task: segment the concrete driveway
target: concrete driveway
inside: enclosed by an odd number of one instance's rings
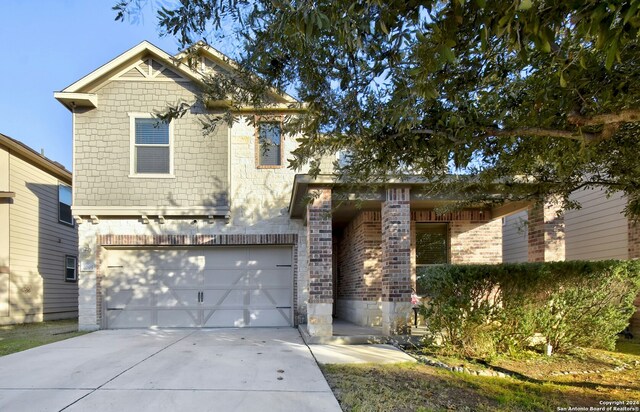
[[[0,411],[10,411],[143,411],[341,411],[338,404],[312,356],[295,328],[276,329],[131,330],[113,330],[101,331],[32,349],[0,358]]]

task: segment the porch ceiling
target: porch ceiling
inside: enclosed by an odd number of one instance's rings
[[[320,175],[313,179],[310,175],[295,175],[295,178],[289,208],[290,218],[304,218],[306,214],[306,206],[310,192],[315,188],[324,187],[331,187],[333,208],[332,217],[334,226],[344,226],[361,211],[375,210],[379,211],[385,198],[385,188],[391,186],[411,186],[410,205],[413,210],[426,210],[444,206],[460,200],[457,196],[433,192],[428,181],[416,176],[410,176],[400,180],[391,180],[383,184],[360,185],[346,184],[332,175]],[[476,209],[490,209],[492,218],[498,218],[518,211],[527,208],[531,203],[522,201],[512,202],[508,201],[500,205],[489,208],[480,204]],[[494,193],[496,197],[502,196],[502,193]]]

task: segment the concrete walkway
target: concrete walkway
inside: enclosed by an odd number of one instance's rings
[[[88,411],[95,412],[120,410],[151,411],[155,412],[188,410],[209,411],[340,411],[340,407],[307,347],[294,328],[277,329],[145,330],[119,330],[101,331],[25,351],[0,358],[0,411]]]
[[[385,344],[345,345],[329,345],[313,344],[309,346],[317,361],[322,364],[342,364],[365,363],[376,363],[381,364],[405,362],[416,362],[416,359],[410,356],[393,346]]]

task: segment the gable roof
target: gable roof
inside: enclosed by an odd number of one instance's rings
[[[204,57],[231,71],[238,70],[240,66],[238,62],[203,41],[199,41],[195,45],[199,53]],[[272,88],[272,93],[288,103],[300,103],[297,99],[285,92],[279,92]],[[184,50],[175,55],[175,58],[182,61],[188,55]]]
[[[44,170],[68,184],[72,184],[72,173],[61,164],[46,157],[23,143],[4,134],[0,133],[0,147],[4,147],[18,154],[24,158],[30,163]]]
[[[184,60],[186,53],[182,52],[172,56],[151,43],[145,40],[111,60],[97,69],[58,92],[54,92],[54,97],[64,105],[71,110],[75,107],[87,107],[94,108],[98,106],[98,96],[93,92],[107,80],[116,75],[123,66],[149,56],[188,79],[201,84],[205,76],[202,72],[191,68]],[[225,68],[233,71],[239,68],[238,64],[230,58],[203,42],[199,42],[196,47],[203,56]],[[299,103],[296,99],[289,95],[272,90],[273,95],[283,104]]]

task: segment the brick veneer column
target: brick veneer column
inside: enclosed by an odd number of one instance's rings
[[[411,290],[411,274],[410,207],[410,188],[388,188],[386,192],[386,198],[381,207],[382,235],[382,330],[385,335],[404,334],[410,334]]]
[[[314,199],[307,206],[307,229],[309,289],[309,296],[307,304],[307,331],[312,336],[333,336],[332,325],[333,295],[332,280],[332,230],[331,207],[331,188],[314,188],[312,192]]]
[[[565,231],[564,216],[558,216],[558,211],[561,209],[557,200],[553,199],[537,203],[529,207],[528,212],[528,262],[535,262],[560,261],[565,261]]]

